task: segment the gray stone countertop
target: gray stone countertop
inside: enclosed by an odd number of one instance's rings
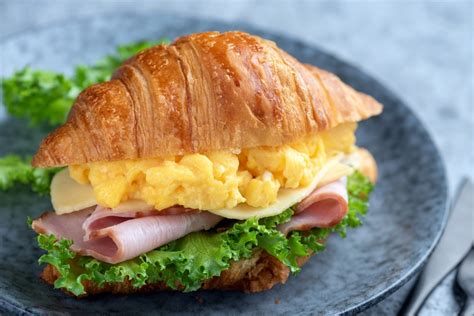
[[[464,175],[474,178],[474,116],[473,93],[473,15],[474,5],[472,1],[287,1],[280,0],[272,1],[235,0],[231,1],[133,1],[81,0],[58,1],[50,0],[0,0],[0,38],[34,27],[42,26],[58,20],[66,20],[71,17],[85,16],[118,10],[147,11],[154,10],[158,17],[168,12],[195,17],[207,18],[229,22],[240,21],[264,29],[300,39],[320,47],[363,69],[381,81],[407,102],[428,129],[441,152],[447,167],[449,186],[451,195]],[[420,315],[457,315],[463,296],[454,288],[454,273],[451,273],[433,293],[422,310]],[[364,312],[367,315],[393,315],[397,313],[413,282],[409,283],[384,301]]]

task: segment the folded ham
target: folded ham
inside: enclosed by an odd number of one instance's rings
[[[88,255],[102,261],[114,264],[136,257],[195,231],[206,230],[216,225],[223,218],[209,212],[201,212],[181,207],[174,207],[158,212],[152,210],[139,212],[133,211],[113,212],[109,209],[98,206],[62,215],[51,212],[44,214],[33,222],[32,227],[37,233],[52,234],[59,238],[73,239],[72,250],[82,255]],[[285,235],[294,230],[307,230],[317,227],[332,227],[341,221],[348,211],[348,201],[345,178],[341,178],[314,191],[297,205],[295,214],[288,223],[282,224],[277,228]]]
[[[278,229],[285,235],[294,230],[305,231],[317,227],[323,228],[332,227],[339,223],[347,213],[348,209],[348,198],[346,186],[346,178],[344,177],[339,180],[326,185],[314,191],[297,205],[295,214],[290,221],[279,226]]]
[[[59,238],[64,238],[73,240],[72,250],[82,255],[88,255],[102,261],[114,264],[131,259],[195,231],[206,230],[217,224],[223,218],[208,212],[199,212],[175,207],[163,213],[154,211],[140,212],[124,212],[116,213],[98,206],[67,214],[61,215],[52,212],[46,213],[32,223],[32,227],[37,233],[52,234]]]
[[[170,207],[157,213],[155,210],[141,211],[137,212],[133,211],[119,212],[112,212],[108,209],[100,206],[97,206],[92,214],[86,219],[82,225],[82,227],[85,233],[84,240],[90,240],[95,236],[96,232],[102,229],[119,224],[123,222],[131,219],[145,217],[149,216],[178,215],[186,213],[190,214],[197,211],[179,206]]]

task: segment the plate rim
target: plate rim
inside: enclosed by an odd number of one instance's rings
[[[282,39],[312,50],[321,52],[336,61],[340,66],[355,72],[376,87],[375,90],[382,90],[393,100],[398,100],[400,105],[412,116],[432,145],[436,154],[438,168],[440,169],[440,176],[443,180],[440,185],[443,197],[441,208],[443,215],[439,229],[431,244],[422,257],[408,270],[389,286],[360,302],[342,311],[337,315],[349,315],[359,313],[381,302],[399,289],[414,277],[422,270],[438,243],[445,229],[449,216],[450,197],[447,179],[446,165],[437,144],[429,131],[417,115],[403,98],[397,95],[383,80],[366,70],[360,65],[354,65],[330,50],[315,44],[309,43],[298,37],[274,31],[237,20],[229,21],[224,21],[213,18],[194,17],[171,11],[163,10],[161,15],[197,23],[203,23],[229,29],[245,29],[249,32],[264,33],[273,41],[277,42]],[[36,33],[60,26],[65,23],[70,24],[83,24],[92,19],[104,19],[110,16],[116,17],[118,16],[149,17],[150,13],[140,11],[118,10],[109,10],[96,13],[87,14],[66,19],[59,19],[48,23],[33,25],[12,33],[0,37],[0,47],[23,36],[32,36]],[[35,313],[5,298],[0,297],[0,309],[11,307],[8,311],[33,315]],[[12,118],[6,112],[3,119]]]

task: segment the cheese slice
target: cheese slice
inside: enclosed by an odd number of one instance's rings
[[[86,185],[80,184],[70,177],[68,169],[64,169],[57,173],[54,177],[51,184],[51,199],[54,210],[59,215],[81,210],[98,204],[91,185]],[[154,207],[141,200],[129,200],[119,204],[119,205],[111,210],[114,212],[125,212],[131,210],[141,212],[149,211],[154,209]]]
[[[89,185],[83,185],[78,183],[70,177],[68,168],[66,168],[56,174],[52,180],[50,189],[51,193],[51,201],[54,209],[57,214],[64,214],[78,211],[91,206],[98,205],[94,195],[92,187]]]
[[[339,162],[335,164],[334,164],[329,171],[325,173],[325,174],[318,183],[317,188],[320,187],[324,186],[332,182],[334,182],[345,176],[352,174],[355,170],[352,166],[345,163]]]
[[[358,153],[345,156],[339,155],[331,159],[324,165],[311,183],[305,187],[294,189],[281,189],[278,193],[276,202],[265,208],[255,208],[243,203],[233,208],[229,209],[209,210],[215,214],[226,218],[243,220],[252,217],[262,218],[277,215],[302,200],[317,188],[351,174],[360,164],[360,158]],[[51,196],[54,209],[57,214],[64,214],[69,213],[93,206],[97,204],[92,187],[89,185],[83,185],[78,183],[70,177],[68,170],[64,169],[54,176],[51,186]],[[141,200],[129,200],[119,204],[119,205],[111,210],[114,212],[139,211],[143,212],[153,210],[154,207]]]
[[[214,210],[208,211],[226,218],[243,220],[252,217],[262,218],[280,214],[290,207],[301,201],[317,188],[335,181],[343,177],[351,174],[360,167],[361,159],[359,152],[355,151],[354,153],[344,156],[340,155],[333,158],[327,162],[308,186],[296,189],[281,189],[278,194],[276,202],[265,208],[255,208],[245,204],[241,204],[231,209],[226,209]]]
[[[310,184],[305,187],[294,189],[283,189],[279,190],[276,202],[273,203],[265,208],[258,208],[252,207],[246,204],[240,204],[233,208],[228,209],[210,210],[208,211],[210,212],[226,218],[242,220],[254,217],[260,218],[272,216],[280,214],[290,207],[302,200],[318,187],[320,182],[331,169],[340,164],[342,156],[338,156],[328,161],[321,169]]]

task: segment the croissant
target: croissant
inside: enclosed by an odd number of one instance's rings
[[[110,81],[94,85],[84,90],[75,101],[66,123],[49,135],[42,143],[32,162],[35,167],[50,167],[92,162],[167,156],[222,150],[231,150],[261,146],[277,146],[336,126],[346,122],[355,122],[380,113],[383,107],[374,99],[349,87],[333,74],[313,66],[303,64],[278,48],[275,43],[241,32],[207,32],[180,37],[170,45],[162,45],[150,48],[129,59],[117,70]]]
[[[286,282],[290,273],[305,263],[316,249],[308,235],[313,228],[324,229],[347,224],[343,219],[365,212],[371,182],[375,183],[377,176],[376,162],[368,151],[356,148],[354,134],[356,124],[340,124],[359,121],[380,113],[383,107],[373,98],[349,87],[333,74],[313,66],[303,64],[277,47],[275,43],[241,32],[206,32],[181,37],[171,44],[149,48],[131,58],[118,68],[109,81],[89,87],[78,96],[65,123],[44,139],[32,162],[35,167],[69,166],[69,173],[63,171],[54,176],[51,193],[55,213],[47,212],[32,222],[35,232],[72,241],[68,248],[80,258],[87,257],[106,263],[100,273],[68,257],[50,261],[42,273],[43,280],[56,286],[65,278],[81,283],[59,286],[75,295],[95,294],[104,292],[127,293],[169,289],[172,283],[181,291],[191,287],[186,278],[199,283],[200,288],[258,292]],[[138,276],[114,277],[115,264],[137,263],[133,260],[148,260],[146,272],[140,274],[142,285],[137,287]],[[192,256],[199,250],[182,250],[181,240],[217,251],[191,264]],[[164,249],[164,256],[177,255],[168,263],[159,262],[146,255],[176,241],[175,248]],[[298,254],[292,253],[289,238],[303,238]],[[170,277],[173,265],[185,276],[176,281]],[[350,194],[357,194],[358,209],[350,210]],[[346,179],[357,176],[357,190]],[[77,269],[62,269],[62,263],[74,265]],[[205,236],[213,236],[212,242],[200,241]],[[113,281],[102,282],[101,273]],[[278,238],[265,242],[270,233]],[[317,236],[317,243],[323,242],[326,237]],[[236,240],[243,243],[232,249]],[[203,262],[213,269],[198,265]],[[266,224],[259,220],[271,218]],[[47,252],[52,247],[42,245]],[[205,272],[191,274],[190,270]],[[332,230],[317,231],[329,234]]]

